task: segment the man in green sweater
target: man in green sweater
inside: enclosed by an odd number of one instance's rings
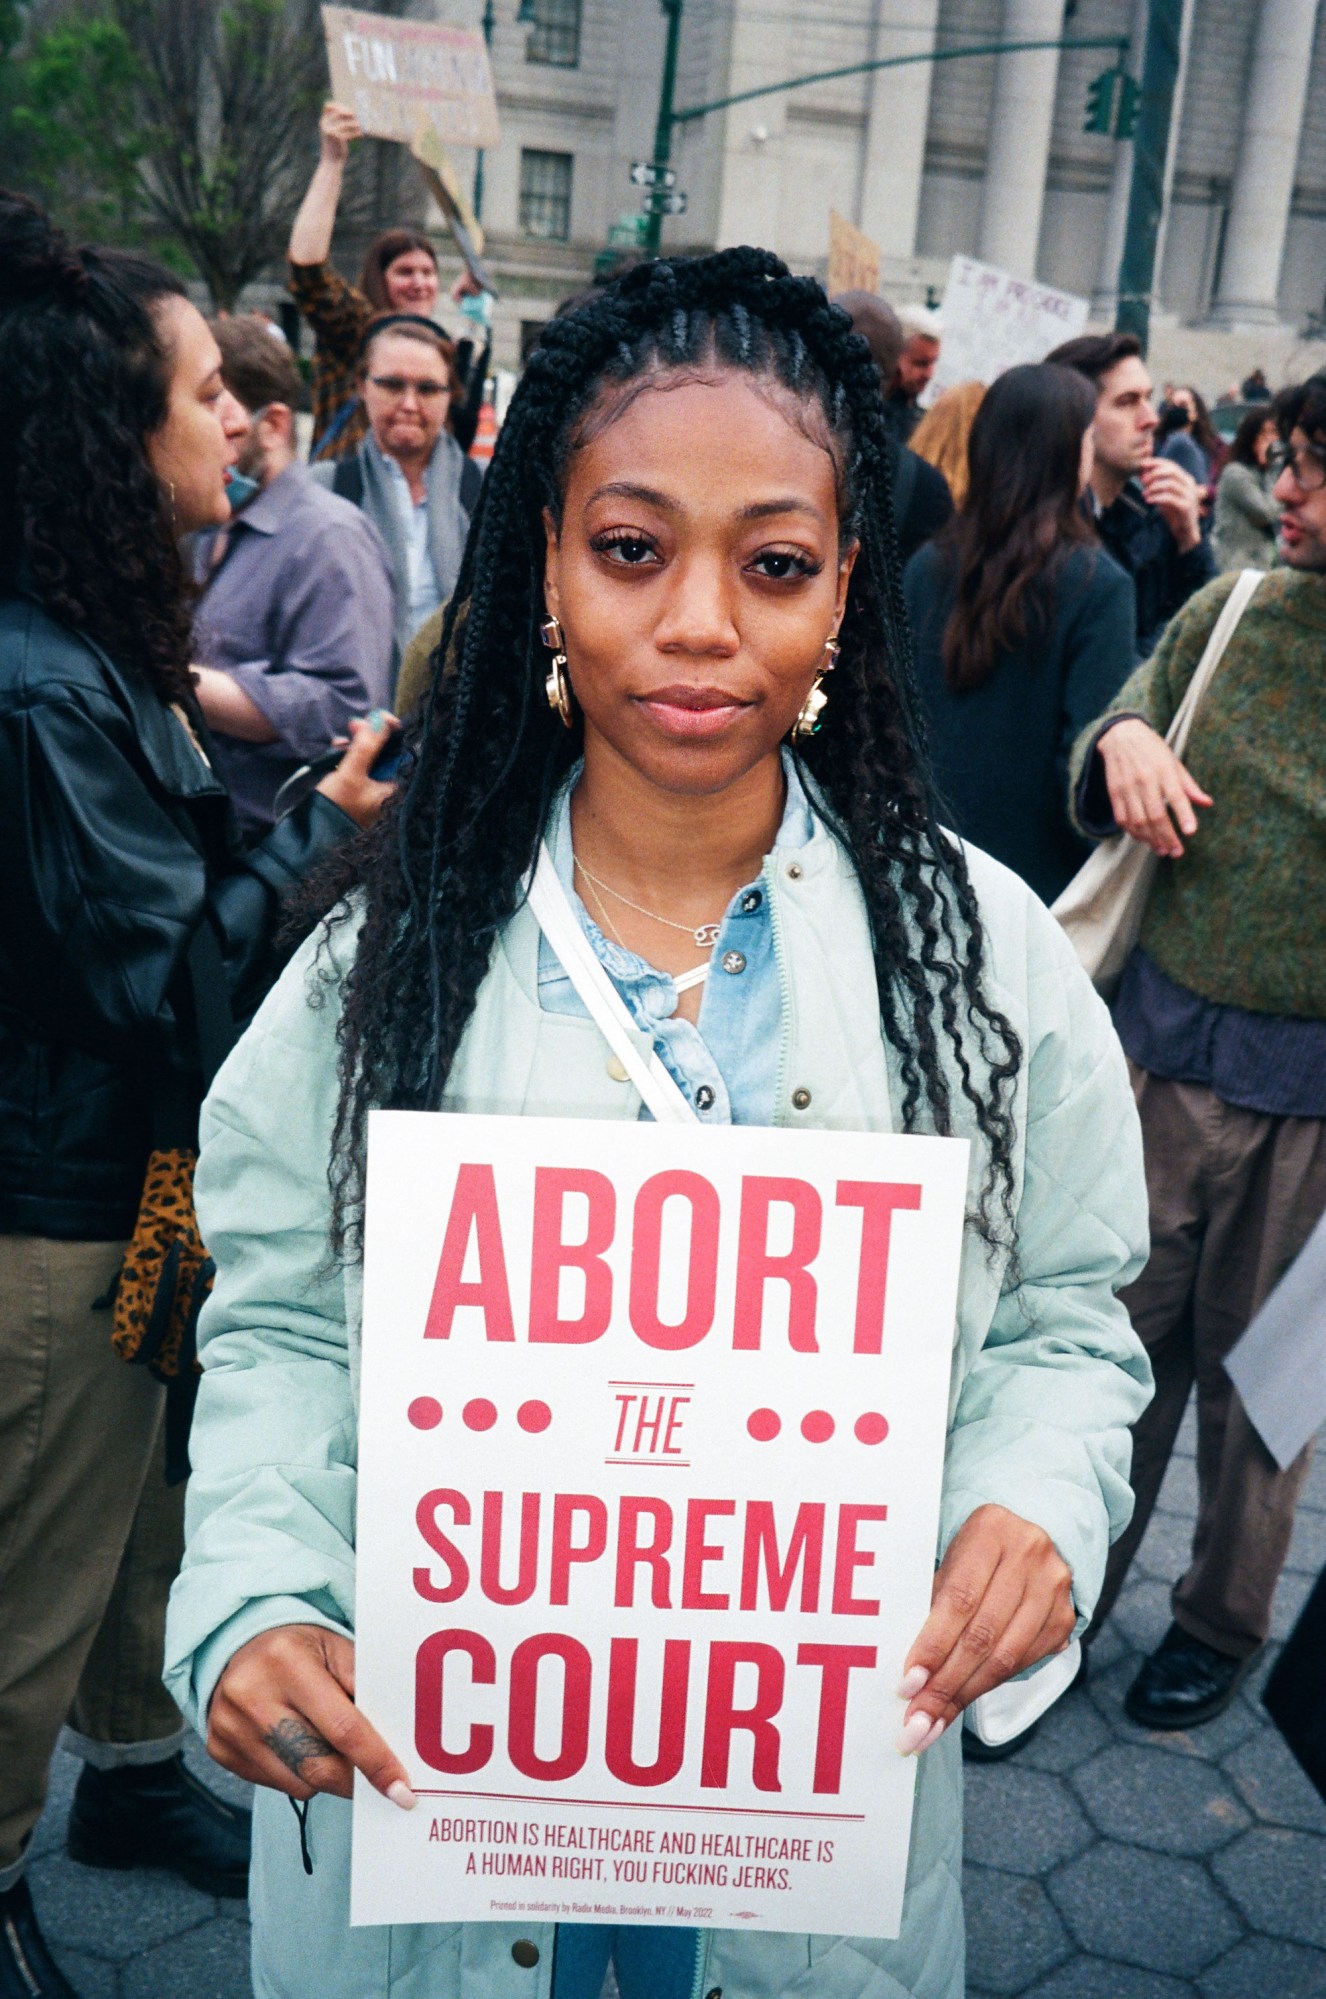
[[[1193,596],[1074,753],[1073,806],[1082,830],[1098,838],[1116,832],[1147,842],[1164,859],[1114,1009],[1143,1121],[1153,1247],[1144,1275],[1122,1294],[1154,1365],[1157,1394],[1134,1430],[1134,1521],[1112,1551],[1095,1627],[1107,1616],[1146,1528],[1193,1383],[1197,1388],[1199,1512],[1189,1567],[1173,1591],[1171,1628],[1124,1696],[1127,1713],[1144,1727],[1182,1729],[1212,1719],[1227,1706],[1268,1636],[1271,1609],[1309,1452],[1282,1473],[1249,1422],[1222,1361],[1326,1209],[1326,591],[1326,380],[1316,379],[1280,397],[1275,455],[1281,566],[1261,582],[1199,707],[1182,764],[1162,740],[1236,578],[1223,576]]]

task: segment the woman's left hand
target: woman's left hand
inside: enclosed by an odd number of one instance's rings
[[[955,1536],[935,1577],[931,1613],[908,1655],[900,1692],[909,1699],[899,1749],[911,1754],[929,1746],[970,1702],[1069,1643],[1075,1623],[1070,1571],[1044,1529],[993,1503],[976,1509]]]

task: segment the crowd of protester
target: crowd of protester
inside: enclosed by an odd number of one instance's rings
[[[1326,1209],[1326,956],[1304,920],[1322,854],[1322,745],[1326,741],[1326,378],[1271,394],[1262,376],[1242,384],[1246,409],[1229,443],[1191,385],[1169,385],[1157,406],[1140,344],[1130,334],[1087,334],[989,384],[962,383],[925,404],[943,339],[942,320],[792,279],[761,252],[642,267],[552,321],[513,403],[504,461],[486,492],[470,452],[489,362],[481,333],[453,342],[439,323],[438,260],[429,238],[400,228],[377,238],[352,286],[329,258],[348,149],[358,127],[334,104],[290,243],[290,291],[314,334],[310,463],[301,463],[296,415],[308,399],[292,353],[261,316],[205,318],[163,269],[125,251],[74,250],[30,202],[0,194],[0,1994],[58,1999],[74,1991],[50,1956],[24,1880],[60,1730],[81,1758],[69,1850],[90,1865],[155,1864],[217,1894],[243,1894],[249,1876],[249,1816],[210,1793],[183,1767],[180,1715],[161,1679],[167,1595],[181,1559],[205,1235],[191,1222],[200,1108],[219,1067],[294,949],[287,913],[309,878],[339,861],[381,964],[346,958],[350,1009],[326,1014],[310,1093],[338,1071],[338,1132],[358,1143],[365,1092],[391,1073],[434,1102],[483,968],[449,913],[438,868],[474,871],[474,911],[489,943],[511,914],[534,816],[580,887],[569,785],[595,785],[624,830],[630,791],[592,747],[583,780],[563,651],[575,593],[555,601],[559,526],[536,551],[527,529],[552,466],[602,458],[601,477],[689,477],[655,403],[814,484],[835,526],[810,598],[827,634],[804,707],[798,695],[757,766],[771,802],[760,831],[734,845],[712,813],[695,878],[725,883],[719,909],[773,841],[814,854],[822,793],[851,846],[878,947],[950,951],[989,1045],[1013,1032],[974,969],[1008,934],[1061,986],[1052,905],[1096,843],[1122,833],[1166,860],[1112,1008],[1141,1120],[1151,1258],[1143,1266],[1124,1138],[1115,1162],[1041,1162],[1113,1231],[1124,1316],[1099,1334],[1093,1364],[1112,1386],[1059,1419],[1112,1464],[1131,1426],[1134,1499],[1126,1526],[1122,1473],[1086,1480],[1113,1535],[1088,1650],[1116,1597],[1152,1511],[1182,1416],[1195,1386],[1200,1513],[1170,1629],[1125,1696],[1129,1714],[1151,1728],[1190,1728],[1222,1712],[1263,1647],[1306,1460],[1278,1469],[1220,1363]],[[739,1087],[710,1055],[719,994],[676,984],[678,947],[612,890],[611,940],[583,917],[641,1029],[655,1032],[675,1081],[718,1121],[770,1122],[773,1078],[744,1056]],[[1026,1036],[1067,1037],[1033,1088],[1119,1129],[1116,1076],[1072,984],[1019,999]],[[991,1180],[1011,1185],[1013,1149],[1030,1159],[1037,1108],[1006,1104],[998,1061],[964,1084]],[[1182,762],[1164,741],[1239,570],[1268,571],[1204,700]],[[857,997],[947,1117],[941,1014],[915,1034],[881,986]],[[173,1685],[204,1727],[197,1660],[218,1640],[198,1606],[214,1578],[201,1560],[186,1575]],[[232,1416],[203,1392],[208,1443],[199,1519],[235,1491],[248,1463]],[[935,814],[971,845],[955,910],[937,919],[914,885],[934,857]],[[522,732],[530,647],[540,621],[557,628],[550,701],[537,750]],[[947,1996],[933,1940],[904,1920],[898,1990]],[[194,1289],[152,1313],[164,1217],[179,1224]],[[424,993],[439,949],[450,959],[432,1027],[387,1024],[393,985]],[[226,1699],[234,1767],[295,1792],[256,1748],[244,1698]],[[1009,1348],[1040,1242],[1020,1214],[1017,1277],[997,1310]],[[953,1817],[931,1787],[920,1861],[948,1865]],[[403,795],[373,771],[406,715],[414,773]],[[916,714],[898,718],[877,663],[914,657]],[[912,1703],[910,1748],[929,1747],[960,1702]],[[657,1958],[636,1988],[666,1999],[695,1961]],[[314,1453],[311,1425],[351,1425],[349,1404],[288,1414]],[[1026,1483],[1011,1433],[986,1446],[1000,1458],[1002,1492]],[[825,891],[822,952],[857,918]],[[249,1140],[251,1178],[284,1213],[282,1186]],[[325,1865],[317,1891],[342,1932],[341,1873]],[[971,1367],[991,1312],[963,1294]],[[612,410],[569,442],[561,404]],[[798,430],[742,374],[805,406]],[[446,1056],[405,1044],[437,1029],[446,1003]],[[361,1970],[327,1969],[318,1990],[351,1992]],[[656,375],[677,374],[677,397],[634,394]],[[241,1102],[218,1110],[257,1131],[260,1111]],[[760,964],[754,927],[742,932],[741,969]],[[284,1120],[276,1068],[261,1116]],[[574,1013],[541,969],[544,1008]],[[285,1905],[268,1841],[269,1911]],[[390,842],[359,841],[391,806]],[[232,1237],[243,1225],[215,1194],[213,1212]],[[796,977],[823,976],[812,938]],[[312,1287],[312,1264],[268,1274]]]

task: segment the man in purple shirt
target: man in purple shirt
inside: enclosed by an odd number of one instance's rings
[[[198,539],[194,571],[203,591],[195,621],[198,696],[214,739],[216,763],[246,835],[258,836],[271,825],[276,792],[291,773],[346,733],[349,718],[389,704],[392,678],[394,616],[392,570],[381,538],[361,510],[314,484],[295,460],[293,407],[300,385],[289,350],[268,324],[255,316],[214,322],[225,384],[250,416],[250,430],[240,446],[232,523]],[[241,497],[256,482],[252,498]]]

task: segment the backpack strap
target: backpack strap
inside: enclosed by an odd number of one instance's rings
[[[364,492],[364,474],[361,462],[357,453],[336,461],[332,484],[333,492],[357,507],[362,507]]]

